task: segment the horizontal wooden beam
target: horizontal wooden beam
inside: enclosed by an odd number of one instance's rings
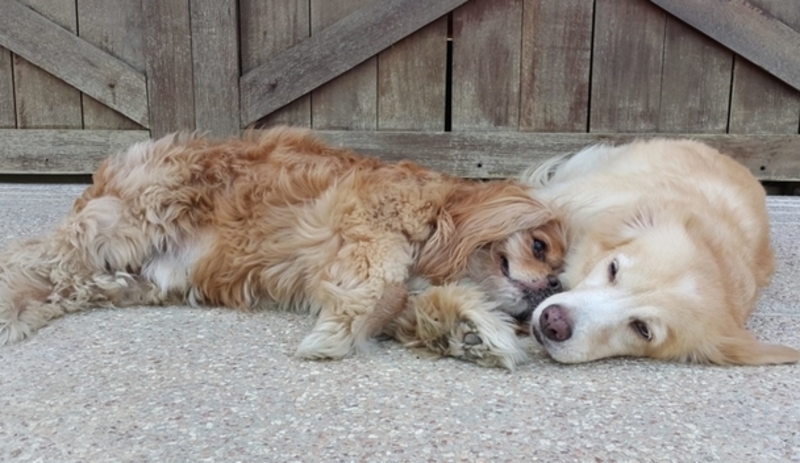
[[[266,63],[242,76],[240,81],[242,125],[247,126],[360,64],[395,43],[468,1],[464,0],[376,0],[309,38],[275,56]]]
[[[768,72],[794,88],[800,91],[800,33],[756,6],[745,0],[649,0],[652,2]],[[794,3],[798,0],[786,0]]]
[[[529,167],[553,156],[575,152],[587,146],[598,143],[620,144],[639,138],[665,137],[698,139],[708,143],[743,163],[760,179],[775,181],[800,181],[800,135],[706,135],[545,133],[493,132],[480,133],[320,131],[321,137],[336,145],[350,148],[360,153],[390,161],[409,159],[431,168],[470,178],[500,178],[516,176]],[[0,130],[0,173],[92,173],[105,157],[149,137],[148,131],[31,130],[25,129]]]
[[[584,147],[599,143],[621,144],[639,138],[667,137],[674,138],[691,138],[703,141],[719,149],[745,165],[761,180],[784,181],[800,181],[800,135],[740,135],[729,134],[709,135],[687,134],[611,134],[583,133],[451,132],[441,133],[397,132],[321,131],[323,137],[336,145],[348,147],[360,153],[394,161],[408,158],[431,168],[470,178],[500,178],[517,176],[524,170],[553,156],[576,152]]]
[[[4,47],[111,108],[116,110],[145,127],[149,127],[146,82],[145,76],[124,62],[84,40],[41,15],[16,0],[1,0],[0,5],[0,46]]]
[[[147,140],[150,136],[148,131],[122,130],[60,130],[6,129],[0,131],[0,174],[79,174],[92,173],[106,157],[139,141]]]

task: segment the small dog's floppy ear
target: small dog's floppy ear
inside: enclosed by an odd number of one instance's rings
[[[783,364],[797,362],[800,358],[800,351],[781,345],[763,343],[757,340],[754,335],[740,327],[734,335],[726,338],[718,345],[719,359],[709,359],[718,363],[726,364],[749,365]]]
[[[456,188],[438,218],[436,231],[423,248],[419,260],[419,272],[438,282],[447,281],[457,277],[466,265],[470,254],[479,248],[492,242],[502,240],[519,231],[541,227],[552,222],[554,232],[560,236],[554,236],[553,240],[563,241],[563,231],[553,211],[531,197],[526,187],[512,182],[471,182]]]

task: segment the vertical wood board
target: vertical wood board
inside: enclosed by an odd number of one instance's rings
[[[378,57],[378,128],[382,130],[400,130],[443,131],[445,127],[445,108],[447,49],[447,18],[443,17],[380,53]]]
[[[520,130],[550,132],[584,132],[588,130],[588,112],[594,0],[526,0],[523,5],[522,60],[520,114]]]
[[[191,21],[195,122],[196,128],[220,137],[238,135],[240,130],[239,90],[239,57],[237,0],[191,0]]]
[[[729,129],[731,133],[759,133],[764,134],[797,133],[800,126],[800,92],[738,55],[735,60],[730,112]],[[800,6],[792,0],[749,0],[752,5],[763,10],[764,14],[772,15],[796,31],[800,31]]]
[[[645,132],[657,130],[659,120],[662,68],[666,14],[659,8],[643,0],[597,0],[596,5],[590,117],[590,132]]]
[[[145,54],[148,84],[148,99],[151,134],[156,138],[177,130],[193,130],[195,126],[194,98],[189,0],[143,0],[143,17],[145,25]]]
[[[16,120],[14,99],[13,76],[11,53],[0,46],[0,128],[12,128],[16,127]]]
[[[140,72],[145,72],[142,11],[142,0],[77,0],[77,11],[80,37],[118,58]],[[82,94],[84,129],[122,129],[133,130],[142,129],[142,126],[85,94]]]
[[[82,128],[81,95],[79,91],[17,55],[13,59],[17,127],[22,128]],[[77,25],[75,0],[19,0],[24,4],[73,33],[76,32]]]
[[[667,19],[662,84],[658,128],[660,132],[685,133],[725,133],[727,128],[733,54],[722,46],[670,15]]]
[[[452,131],[477,130],[517,130],[519,125],[522,16],[522,0],[495,0],[491,1],[472,1],[453,11],[452,127]]]
[[[309,0],[276,1],[272,0],[240,0],[241,50],[242,71],[245,73],[263,64],[274,54],[285,50],[310,36],[310,19]],[[306,95],[286,105],[258,121],[258,127],[266,127],[283,124],[307,127],[311,127],[311,96]]]
[[[344,74],[314,90],[312,94],[312,123],[314,128],[327,129],[373,130],[377,128],[377,58],[373,57]],[[311,0],[311,35],[315,34],[348,15],[376,0]]]

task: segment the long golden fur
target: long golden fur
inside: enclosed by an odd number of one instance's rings
[[[54,317],[88,307],[180,303],[215,305],[244,309],[274,305],[307,310],[319,317],[315,327],[298,348],[297,355],[307,358],[338,358],[367,347],[369,340],[383,331],[409,345],[482,363],[512,368],[527,357],[515,336],[512,317],[523,318],[541,300],[561,288],[555,275],[564,252],[561,225],[554,213],[529,196],[527,187],[517,183],[468,181],[428,170],[409,162],[389,164],[326,145],[305,129],[280,128],[223,142],[183,133],[135,145],[125,152],[108,158],[95,173],[93,182],[60,225],[45,237],[13,244],[0,259],[0,344],[19,341]]]
[[[726,364],[761,364],[794,362],[800,359],[800,352],[792,348],[759,342],[746,328],[746,320],[754,310],[760,289],[768,284],[774,267],[764,189],[746,168],[707,145],[695,141],[655,139],[617,147],[595,146],[568,158],[556,160],[525,176],[526,182],[537,186],[537,196],[564,211],[569,245],[562,277],[568,290],[543,301],[532,315],[532,329],[554,359],[564,362],[579,362],[617,355],[641,356],[661,359]]]

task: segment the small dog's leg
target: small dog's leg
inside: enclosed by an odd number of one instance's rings
[[[391,324],[385,332],[410,347],[421,348],[437,356],[448,356],[468,360],[484,366],[512,369],[527,360],[527,355],[515,333],[515,324],[511,317],[495,308],[495,304],[486,300],[484,295],[475,288],[461,285],[447,285],[428,288],[420,294],[410,298],[408,308]]]
[[[363,313],[353,316],[351,311],[334,311],[329,308],[321,311],[320,316],[312,332],[302,342],[297,351],[297,355],[303,358],[317,359],[328,358],[342,358],[354,352],[368,352],[372,345],[372,339],[383,331],[388,324],[393,321],[404,308],[408,297],[407,289],[403,283],[390,283],[385,285],[380,298],[373,305],[369,310],[355,310]]]
[[[92,307],[110,306],[120,302],[146,300],[148,294],[153,293],[151,286],[139,281],[124,269],[140,267],[147,248],[143,232],[126,217],[123,201],[112,197],[101,197],[90,200],[80,211],[70,213],[63,223],[44,238],[13,243],[0,257],[0,345],[22,340],[51,319],[66,313]]]

